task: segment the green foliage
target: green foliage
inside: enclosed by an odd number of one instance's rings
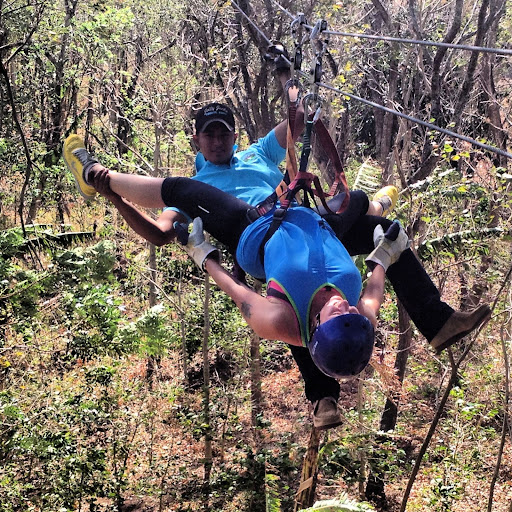
[[[78,373],[74,375],[76,381],[71,389],[64,381],[59,389],[31,389],[30,400],[24,403],[9,393],[0,393],[0,409],[5,420],[0,432],[4,469],[0,483],[0,501],[6,512],[28,509],[34,507],[41,511],[74,510],[76,506],[86,500],[93,506],[96,498],[109,497],[117,500],[126,484],[126,459],[132,448],[130,441],[137,426],[119,405],[122,401],[131,399],[131,391],[119,385],[119,376],[113,367],[97,366],[85,371],[82,378]],[[33,492],[42,488],[45,492]]]
[[[97,355],[112,354],[124,354],[124,348],[116,339],[117,328],[121,317],[120,307],[122,301],[114,295],[112,288],[108,285],[87,286],[65,294],[62,299],[63,308],[68,313],[64,322],[72,337],[68,343],[68,350],[73,356],[83,359],[89,359]]]
[[[432,497],[429,504],[433,507],[432,510],[442,512],[448,512],[453,509],[453,502],[460,498],[463,488],[459,485],[453,482],[448,482],[444,479],[440,478],[436,478],[431,482],[432,486]]]
[[[396,443],[392,438],[376,435],[365,436],[355,433],[344,436],[342,441],[338,440],[326,443],[318,453],[322,458],[322,466],[327,477],[335,479],[340,477],[348,484],[353,484],[357,482],[361,471],[361,460],[365,460],[368,466],[368,470],[377,475],[386,475],[386,478],[393,479],[398,477],[404,470],[404,464],[406,460],[405,450]]]
[[[281,512],[281,501],[278,494],[277,489],[277,484],[279,481],[279,476],[275,474],[266,472],[265,477],[265,485],[266,507],[267,512]]]
[[[64,281],[68,280],[76,282],[88,279],[99,282],[104,281],[111,281],[113,278],[112,271],[116,262],[115,251],[116,247],[114,243],[108,240],[104,240],[93,246],[84,248],[80,247],[60,252],[56,256],[55,260],[59,267],[59,274]]]
[[[117,335],[119,340],[119,344],[127,351],[133,351],[136,346],[142,355],[152,356],[160,358],[165,356],[168,348],[172,343],[173,339],[171,331],[167,325],[168,319],[164,305],[157,305],[152,308],[134,322],[125,325],[120,328]]]

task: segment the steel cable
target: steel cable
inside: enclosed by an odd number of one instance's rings
[[[358,96],[336,88],[328,84],[318,82],[319,86],[331,91],[367,105],[397,116],[430,129],[461,140],[480,148],[508,158],[512,160],[512,154],[499,148],[478,141],[472,138],[421,120],[414,117],[365,99]],[[266,36],[253,22],[234,0],[229,0],[243,15],[266,41],[270,46],[271,42]],[[497,53],[499,49],[494,49],[479,47],[472,47],[460,45],[450,45],[448,46],[463,49],[471,49],[474,51],[484,51],[488,50]],[[295,19],[295,17],[275,0],[271,0],[289,16]],[[415,42],[418,44],[431,43],[427,41],[420,42],[413,40],[399,40],[403,42]],[[309,74],[299,70],[299,74],[304,77],[309,77]],[[334,34],[334,32],[325,30],[325,34]],[[383,38],[380,36],[367,36],[371,38]],[[283,56],[287,62],[291,65],[291,61]],[[342,35],[343,33],[337,31],[336,35]],[[358,35],[354,34],[354,36],[361,37],[367,35]],[[512,54],[512,51],[507,50],[507,54]],[[432,44],[441,45],[437,43],[431,42]],[[305,26],[310,29],[313,27]]]

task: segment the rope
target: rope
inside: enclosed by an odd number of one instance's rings
[[[260,29],[250,18],[234,0],[230,0],[231,4],[236,7],[236,8],[245,18],[253,27],[267,43],[269,46],[272,44],[271,40],[267,38],[267,37]],[[289,61],[287,63],[291,64]]]
[[[319,83],[320,86],[368,105],[398,116],[431,129],[461,140],[471,143],[473,145],[500,155],[512,159],[512,154],[499,148],[482,143],[474,139],[440,127],[431,123],[426,122],[395,110],[391,109],[379,104],[333,87],[327,84]]]
[[[420,45],[427,46],[433,46],[446,48],[457,49],[502,55],[512,56],[512,49],[493,48],[476,46],[459,44],[438,42],[426,40],[421,40],[401,38],[388,36],[381,36],[357,33],[349,33],[326,30],[326,34],[341,36],[346,37],[361,38],[378,40]]]

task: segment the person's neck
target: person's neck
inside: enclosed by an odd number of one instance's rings
[[[339,292],[336,289],[329,286],[327,286],[320,289],[315,295],[312,302],[309,316],[309,320],[310,328],[312,328],[316,320],[316,317],[320,312],[323,307],[328,300],[333,296],[341,296]]]

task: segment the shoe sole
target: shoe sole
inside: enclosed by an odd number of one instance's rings
[[[96,194],[92,195],[88,195],[82,190],[80,181],[79,180],[76,175],[77,171],[74,166],[74,161],[71,165],[66,162],[66,164],[68,168],[72,174],[74,178],[77,188],[79,192],[86,200],[93,200]],[[73,167],[70,166],[73,165]]]
[[[84,180],[79,178],[81,175],[81,171],[76,170],[76,164],[74,160],[73,150],[69,150],[64,146],[63,153],[63,158],[66,165],[69,170],[73,176],[78,190],[81,195],[87,200],[95,199],[96,192],[94,188],[87,185]],[[84,185],[89,187],[95,192],[91,195],[84,192],[82,188]],[[71,156],[69,160],[65,157],[66,153],[69,153]],[[66,141],[63,145],[66,146]]]
[[[479,327],[483,327],[489,320],[493,312],[488,308],[483,310],[481,315],[480,315],[472,328],[462,332],[445,341],[444,343],[439,346],[435,348],[436,354],[438,355],[445,349],[451,346],[460,340]]]
[[[343,424],[343,421],[340,421],[329,424],[320,426],[318,426],[312,425],[318,430],[327,430],[333,428],[334,428]]]

